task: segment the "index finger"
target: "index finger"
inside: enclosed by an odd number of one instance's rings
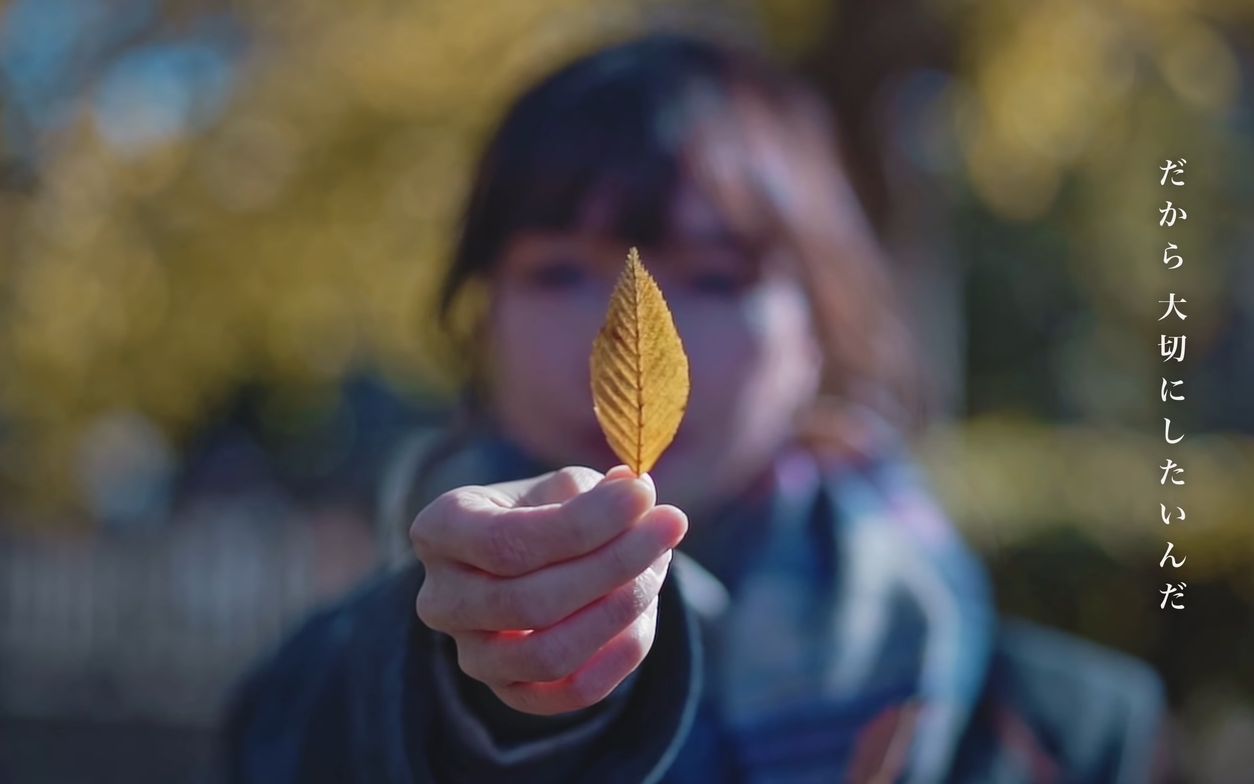
[[[498,485],[464,487],[448,492],[425,510],[414,523],[413,536],[425,538],[439,555],[501,577],[514,577],[593,551],[621,533],[656,503],[656,493],[650,478],[629,476],[602,479],[599,483],[561,503],[547,503],[535,506],[511,506],[525,496],[510,496]]]
[[[564,502],[590,489],[605,479],[635,476],[627,465],[619,464],[604,474],[592,468],[583,466],[567,466],[535,477],[493,484],[485,487],[508,500],[507,506],[538,506]]]

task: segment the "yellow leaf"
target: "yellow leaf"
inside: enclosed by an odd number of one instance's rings
[[[668,307],[656,282],[640,262],[637,249],[632,247],[628,255],[626,265],[615,286],[604,323],[594,342],[590,363],[594,410],[602,430],[615,454],[638,475],[649,471],[674,438],[686,409],[690,387],[688,361]]]

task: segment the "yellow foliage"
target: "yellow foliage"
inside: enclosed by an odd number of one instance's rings
[[[38,186],[0,206],[0,445],[0,497],[62,502],[76,498],[74,467],[79,436],[93,421],[114,411],[138,411],[179,445],[245,383],[324,396],[347,373],[366,367],[403,387],[449,392],[453,379],[443,335],[435,333],[431,298],[445,266],[471,164],[487,131],[507,101],[538,76],[577,53],[656,23],[687,4],[660,0],[627,5],[609,0],[527,0],[470,5],[454,0],[346,5],[319,0],[233,4],[251,44],[238,61],[228,105],[207,129],[138,149],[117,149],[95,127],[88,91],[68,128],[43,140]],[[744,27],[758,22],[748,7],[726,11]],[[790,22],[774,25],[787,36]]]

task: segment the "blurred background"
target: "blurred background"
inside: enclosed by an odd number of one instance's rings
[[[541,73],[589,47],[647,29],[696,29],[758,42],[810,77],[832,101],[859,189],[894,262],[927,356],[939,418],[917,447],[947,510],[992,567],[1001,607],[1147,658],[1166,678],[1184,767],[1192,781],[1236,781],[1231,770],[1254,771],[1254,9],[1249,0],[840,0],[402,2],[305,0],[13,0],[0,6],[0,780],[22,782],[203,782],[225,688],[314,605],[333,598],[385,561],[403,524],[379,514],[382,470],[410,436],[443,421],[452,389],[426,299],[445,262],[472,160],[504,103]],[[1187,439],[1169,452],[1186,470],[1187,486],[1171,489],[1188,520],[1161,524],[1162,416]],[[1187,332],[1184,403],[1161,403],[1159,333]],[[1170,290],[1189,300],[1181,329],[1157,320]],[[1183,611],[1158,608],[1167,579],[1187,581]],[[1183,157],[1185,188],[1161,188],[1159,166]],[[1168,197],[1188,210],[1188,222],[1160,228],[1158,211]],[[1160,257],[1168,237],[1182,248],[1184,265],[1168,272]],[[1157,566],[1168,538],[1188,563],[1178,571]]]

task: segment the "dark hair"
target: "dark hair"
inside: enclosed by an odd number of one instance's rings
[[[463,365],[469,408],[481,405],[481,313],[458,311],[469,286],[485,283],[510,237],[523,230],[570,230],[598,221],[596,228],[643,247],[666,238],[673,197],[683,182],[694,181],[722,210],[731,230],[747,243],[786,241],[804,277],[827,360],[822,400],[824,412],[813,420],[814,431],[839,437],[835,423],[847,403],[871,407],[906,429],[923,421],[917,359],[892,290],[889,269],[839,158],[834,126],[822,99],[802,82],[747,49],[683,34],[653,34],[598,50],[573,61],[529,89],[510,107],[488,144],[475,173],[450,268],[439,292],[438,314]]]

